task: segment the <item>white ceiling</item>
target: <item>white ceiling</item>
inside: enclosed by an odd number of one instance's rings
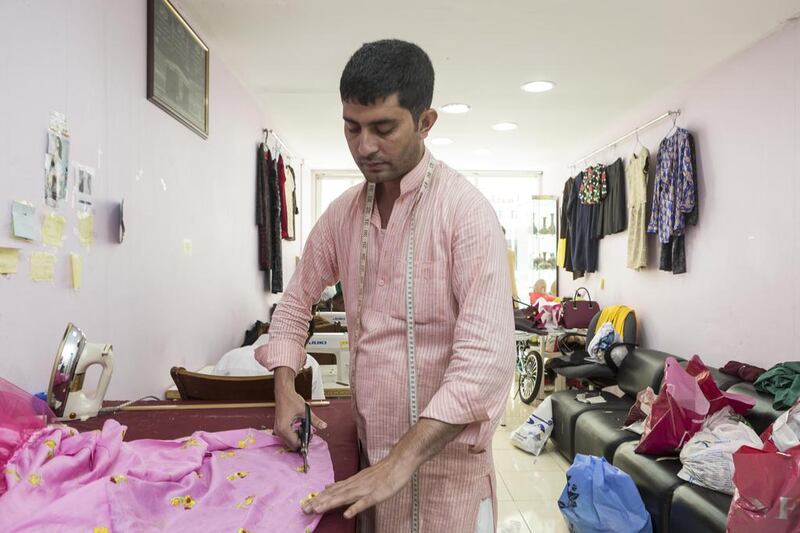
[[[261,102],[282,138],[313,168],[355,168],[343,138],[338,83],[347,58],[364,42],[391,37],[415,41],[429,53],[437,73],[434,107],[451,102],[467,102],[474,109],[466,115],[441,115],[433,136],[451,137],[455,144],[434,148],[434,153],[458,169],[541,169],[570,154],[570,147],[599,135],[613,124],[614,117],[648,101],[662,91],[691,80],[775,30],[783,21],[800,12],[800,0],[649,0],[501,0],[497,2],[466,0],[179,0],[178,4],[213,49]],[[556,81],[556,90],[542,94],[522,93],[520,84],[539,79]],[[521,127],[513,132],[494,132],[489,126],[500,121],[516,121]],[[476,149],[491,149],[492,156],[476,156]]]

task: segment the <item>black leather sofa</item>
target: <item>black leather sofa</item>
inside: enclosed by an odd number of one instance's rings
[[[654,457],[634,453],[639,437],[631,432],[620,429],[637,392],[649,386],[658,392],[663,376],[663,367],[667,354],[650,350],[636,349],[624,360],[619,373],[619,386],[626,393],[623,398],[610,398],[607,404],[586,405],[575,400],[576,391],[562,391],[553,395],[554,426],[552,435],[558,451],[571,462],[576,453],[606,457],[608,461],[629,474],[636,484],[652,518],[654,531],[658,533],[675,532],[724,533],[732,497],[681,481],[677,474],[682,465],[677,457]],[[750,396],[756,399],[756,405],[745,416],[759,434],[765,429],[782,413],[772,408],[773,397],[756,392],[752,384],[740,382],[737,378],[710,369],[720,389]]]

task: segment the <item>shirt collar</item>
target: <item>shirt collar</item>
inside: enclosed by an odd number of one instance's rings
[[[429,150],[426,148],[423,156],[419,163],[408,173],[401,178],[401,195],[414,191],[421,186],[427,172],[428,165],[432,156]]]

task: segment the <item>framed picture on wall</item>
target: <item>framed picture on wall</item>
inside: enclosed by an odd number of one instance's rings
[[[168,0],[148,0],[147,53],[147,98],[202,137],[207,139],[209,128],[209,49],[187,22]]]

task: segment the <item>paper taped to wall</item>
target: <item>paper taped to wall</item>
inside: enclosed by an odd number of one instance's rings
[[[29,240],[36,240],[35,227],[35,206],[26,203],[15,201],[12,205],[12,222],[14,237]]]
[[[72,272],[72,285],[75,290],[80,289],[82,285],[82,259],[80,255],[76,254],[71,254],[70,257]]]
[[[17,273],[19,260],[19,249],[13,248],[0,247],[0,274],[12,274]]]
[[[42,230],[43,242],[47,245],[60,247],[63,242],[63,234],[65,223],[66,222],[64,217],[55,213],[51,213],[44,216]]]
[[[83,213],[85,214],[79,214],[78,220],[79,239],[82,246],[90,246],[93,242],[93,214]]]
[[[50,253],[42,252],[35,252],[31,254],[30,263],[30,276],[33,281],[53,281],[54,277],[55,261],[55,255]]]

